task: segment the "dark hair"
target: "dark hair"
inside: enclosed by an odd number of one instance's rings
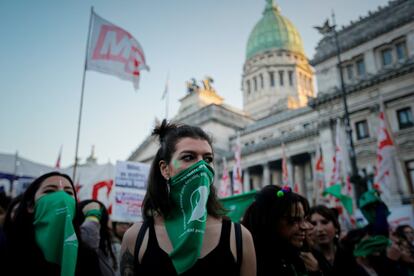
[[[8,207],[4,221],[3,228],[6,235],[7,235],[10,233],[11,229],[10,229],[12,224],[14,221],[17,210],[15,210],[15,213],[13,218],[12,216],[13,210],[16,205],[20,203],[23,197],[23,194],[21,194],[12,199]]]
[[[147,191],[143,201],[142,214],[144,218],[148,218],[152,216],[154,211],[165,217],[169,215],[170,210],[174,208],[173,204],[169,199],[168,185],[167,182],[162,175],[159,164],[163,160],[168,164],[171,160],[172,156],[176,150],[176,145],[182,138],[190,138],[204,140],[213,148],[211,139],[200,127],[183,124],[180,125],[172,123],[167,123],[166,119],[164,119],[161,124],[154,129],[152,133],[153,136],[159,136],[160,146],[152,162],[149,174],[147,186]],[[207,213],[215,217],[221,217],[225,212],[217,198],[214,185],[210,185],[210,193],[207,204]]]
[[[332,222],[336,230],[338,235],[341,233],[341,229],[340,224],[338,220],[338,213],[335,213],[334,208],[329,208],[323,205],[319,205],[312,207],[309,212],[309,216],[311,216],[316,213],[320,215],[329,221]],[[335,239],[335,242],[338,242],[338,239]]]
[[[406,224],[402,225],[400,225],[395,229],[395,233],[398,237],[403,238],[403,239],[408,241],[406,234],[404,233],[404,229],[407,228],[413,229],[410,225]]]
[[[257,267],[258,275],[275,269],[275,263],[282,258],[289,256],[295,264],[295,268],[304,270],[303,264],[298,256],[294,255],[295,249],[279,234],[282,220],[294,216],[299,212],[298,206],[299,202],[303,207],[306,217],[309,211],[309,204],[306,198],[290,191],[284,191],[282,196],[280,192],[278,197],[278,192],[281,191],[281,187],[274,185],[267,185],[260,190],[256,195],[256,199],[247,209],[243,218],[242,223],[251,233],[253,238],[254,244],[256,251]]]
[[[269,243],[269,237],[277,236],[278,230],[281,220],[287,216],[291,216],[292,211],[297,212],[298,203],[302,204],[306,217],[309,211],[309,203],[305,198],[298,194],[291,192],[284,192],[282,196],[278,196],[278,193],[281,189],[281,187],[274,185],[267,185],[258,192],[256,199],[248,208],[243,218],[242,224],[249,229],[255,241],[259,247],[270,247],[274,246]]]
[[[112,260],[114,270],[118,269],[117,268],[117,260],[114,253],[112,249],[111,232],[108,226],[109,216],[108,211],[101,201],[92,199],[88,199],[82,201],[78,203],[77,213],[76,217],[80,226],[85,220],[85,216],[82,210],[87,205],[92,202],[99,203],[101,210],[101,217],[99,222],[100,224],[100,237],[99,248],[102,253],[106,256],[110,256]]]
[[[42,175],[34,180],[29,186],[23,194],[18,208],[17,208],[14,220],[10,226],[10,232],[7,238],[7,248],[6,273],[19,275],[28,274],[59,275],[60,271],[60,266],[46,261],[42,252],[36,242],[35,235],[35,231],[33,223],[35,215],[28,210],[34,208],[35,200],[35,195],[42,183],[48,178],[54,176],[59,176],[68,180],[74,191],[75,201],[77,205],[77,197],[73,182],[69,176],[56,171]],[[77,270],[85,271],[95,271],[99,272],[99,266],[97,254],[84,246],[81,238],[79,226],[76,222],[77,218],[76,213],[73,222],[74,227],[79,243],[77,263]],[[84,266],[87,262],[88,266]]]

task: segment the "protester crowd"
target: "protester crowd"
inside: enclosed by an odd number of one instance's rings
[[[142,212],[143,220],[132,225],[128,222],[112,221],[104,204],[96,200],[79,201],[73,182],[69,176],[54,171],[36,178],[23,194],[12,199],[0,192],[0,275],[241,275],[245,276],[284,275],[350,275],[354,276],[393,275],[414,275],[414,231],[412,225],[400,225],[393,230],[387,221],[390,211],[381,198],[381,193],[374,189],[367,191],[359,198],[358,206],[368,223],[363,227],[344,230],[339,220],[342,210],[322,205],[311,206],[306,198],[294,192],[288,186],[267,185],[257,192],[255,200],[247,209],[240,223],[231,221],[226,215],[228,211],[222,207],[213,184],[214,174],[214,153],[210,137],[199,127],[168,123],[164,121],[152,131],[160,145],[151,166]]]

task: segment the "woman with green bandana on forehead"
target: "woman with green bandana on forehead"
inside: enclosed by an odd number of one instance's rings
[[[148,183],[147,190],[142,209],[144,222],[135,223],[124,235],[121,251],[121,275],[128,275],[247,275],[256,275],[256,263],[254,247],[251,235],[248,230],[238,224],[234,224],[224,217],[225,211],[218,202],[213,182],[215,173],[213,165],[214,155],[210,138],[201,128],[187,125],[177,125],[168,123],[164,119],[162,124],[154,129],[153,135],[159,136],[160,146],[152,163]]]
[[[43,175],[36,179],[26,190],[17,209],[7,237],[7,255],[4,267],[2,264],[2,275],[60,275],[64,276],[83,275],[100,275],[98,260],[96,254],[85,246],[80,236],[80,225],[75,214],[77,202],[76,194],[72,180],[67,175],[56,172],[52,172]]]

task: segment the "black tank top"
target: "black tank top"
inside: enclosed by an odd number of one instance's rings
[[[230,243],[231,221],[223,219],[220,239],[218,245],[209,253],[204,257],[198,260],[193,267],[181,275],[186,276],[194,275],[201,276],[212,276],[227,275],[225,276],[240,275],[240,270],[239,263],[235,260],[230,248]],[[143,276],[148,275],[163,275],[161,276],[177,275],[172,262],[167,253],[160,248],[157,240],[153,221],[149,221],[149,235],[147,247],[140,264],[138,261],[138,248],[135,249],[135,275]],[[138,242],[139,236],[138,234],[137,243],[140,246],[141,241]]]

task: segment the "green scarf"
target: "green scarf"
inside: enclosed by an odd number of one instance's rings
[[[376,235],[363,240],[358,243],[355,248],[353,252],[354,256],[357,257],[366,257],[375,253],[384,251],[391,243],[389,239],[387,237],[380,235]]]
[[[78,240],[74,230],[74,227],[72,222],[75,214],[75,199],[63,191],[57,191],[43,196],[36,201],[35,206],[35,214],[34,218],[35,238],[38,245],[42,251],[46,260],[49,262],[57,264],[61,266],[61,276],[73,276],[75,273],[78,249]]]
[[[207,212],[207,201],[209,196],[210,188],[214,178],[214,170],[203,159],[182,171],[170,179],[170,198],[176,207],[171,211],[170,216],[165,218],[165,224],[170,241],[171,240],[173,247],[170,257],[175,268],[178,274],[182,274],[193,266],[199,258],[206,226]]]

